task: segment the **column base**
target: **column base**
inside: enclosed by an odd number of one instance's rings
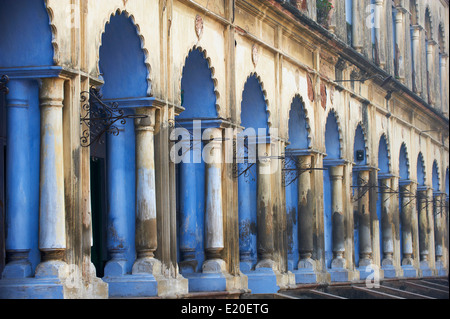
[[[417,278],[418,271],[417,270],[414,266],[410,265],[404,265],[402,266],[403,272],[403,277],[406,278]]]
[[[337,257],[333,259],[331,265],[331,269],[342,269],[346,267],[346,260],[342,257]]]
[[[248,272],[252,271],[253,266],[253,262],[251,261],[241,261],[240,264],[240,270],[243,272]]]
[[[420,277],[433,277],[433,271],[429,266],[429,265],[428,261],[421,261],[420,264]]]
[[[86,277],[83,278],[82,273],[78,266],[74,265],[68,265],[60,261],[56,264],[53,260],[53,263],[45,262],[39,265],[36,272],[37,277],[21,278],[5,278],[0,281],[0,299],[104,299],[108,298],[108,285],[95,275],[95,268],[93,264],[86,264]]]
[[[437,260],[439,261],[436,261],[436,266],[437,276],[441,277],[449,275],[447,270],[444,266],[444,264],[441,260]]]
[[[158,296],[165,298],[174,298],[178,296],[187,294],[189,291],[189,285],[188,280],[179,274],[178,274],[176,278],[172,277],[160,276],[162,277],[157,278],[158,286]]]
[[[400,278],[404,276],[403,269],[402,267],[398,267],[391,265],[387,265],[389,266],[383,266],[382,269],[384,273],[384,278]]]
[[[296,270],[293,270],[292,273],[294,274],[295,278],[295,283],[298,284],[310,284],[317,283],[317,275],[314,270],[308,269],[300,269]]]
[[[47,279],[25,278],[23,279],[2,279],[0,282],[0,299],[65,299],[64,284],[58,279]]]
[[[226,272],[226,265],[225,261],[219,258],[214,258],[216,259],[210,259],[205,261],[202,266],[202,272],[205,274],[224,273]]]
[[[252,294],[271,294],[276,293],[281,289],[277,283],[277,276],[275,272],[272,268],[258,268],[253,271],[246,272],[242,271],[248,278],[248,288]]]
[[[158,260],[152,257],[147,257],[143,258],[137,259],[133,265],[132,270],[132,274],[135,275],[160,275],[161,273],[161,262]]]
[[[226,276],[222,273],[191,273],[182,275],[188,280],[188,292],[213,292],[226,291],[227,286],[226,281]]]
[[[380,274],[379,267],[374,265],[371,263],[368,264],[364,263],[362,265],[360,261],[360,265],[357,269],[357,270],[359,273],[359,279],[361,280],[365,280],[370,277],[369,276],[373,279],[376,279],[377,275],[379,280],[380,277]]]
[[[348,282],[349,278],[349,273],[347,269],[341,268],[336,268],[332,269],[328,269],[328,271],[330,275],[331,282]]]
[[[317,275],[315,271],[315,262],[313,259],[309,258],[304,258],[306,259],[301,259],[298,263],[298,269],[296,270],[292,270],[293,275],[294,273],[295,279],[295,283],[298,284],[309,284],[316,283],[317,281]]]
[[[153,275],[147,274],[149,275],[128,275],[109,277],[104,276],[103,281],[108,284],[109,293],[109,297],[154,297],[158,296],[158,283]]]
[[[105,277],[113,277],[122,276],[126,274],[127,273],[126,266],[126,260],[111,260],[106,263],[104,270]]]
[[[2,274],[2,278],[8,279],[17,278],[27,278],[32,276],[32,272],[31,265],[29,262],[25,262],[21,261],[23,262],[11,262],[6,265],[4,269]]]
[[[42,263],[38,265],[36,269],[35,278],[40,279],[59,279],[61,280],[68,276],[68,266],[65,262],[61,261],[57,261],[56,260],[52,261],[47,261]]]
[[[274,269],[275,263],[272,259],[266,258],[267,259],[263,259],[256,264],[255,269],[266,268]]]
[[[3,271],[2,276],[4,278],[26,278],[32,276],[32,271],[31,264],[28,259],[29,254],[30,250],[12,250],[6,251],[7,263]]]
[[[114,254],[117,255],[107,262],[104,271],[105,276],[101,279],[108,284],[109,296],[114,298],[121,297],[154,297],[158,295],[158,287],[156,279],[153,273],[157,271],[159,265],[159,274],[161,269],[159,262],[155,259],[145,257],[137,260],[133,266],[133,274],[127,274],[126,261],[121,254]]]

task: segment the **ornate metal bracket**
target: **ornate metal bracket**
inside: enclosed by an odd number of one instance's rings
[[[292,184],[297,180],[298,180],[301,175],[307,172],[311,173],[314,171],[325,171],[329,169],[325,168],[316,168],[309,166],[310,167],[305,166],[304,161],[298,159],[296,156],[286,153],[285,157],[282,161],[283,168],[282,169],[283,172],[282,177],[282,183],[285,188]]]
[[[9,81],[9,79],[7,75],[2,75],[0,78],[0,93],[6,94],[5,95],[9,93],[9,90],[7,86],[6,86]]]
[[[125,115],[124,109],[120,109],[117,102],[108,104],[102,101],[102,96],[98,88],[91,87],[89,91],[83,91],[81,94],[82,112],[85,112],[84,116],[81,115],[80,123],[85,125],[81,138],[81,147],[89,147],[95,143],[104,144],[104,139],[103,138],[106,133],[118,136],[120,132],[116,123],[120,122],[121,125],[125,125],[127,119],[138,119],[147,118],[147,115]]]

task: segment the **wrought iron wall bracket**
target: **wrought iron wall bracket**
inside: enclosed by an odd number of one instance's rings
[[[125,115],[125,110],[120,108],[117,102],[111,103],[106,103],[102,101],[102,96],[98,88],[91,87],[89,91],[84,91],[81,93],[82,113],[80,119],[80,123],[84,126],[82,135],[80,139],[82,147],[89,147],[95,143],[104,144],[104,134],[111,134],[115,136],[118,136],[120,132],[118,125],[125,125],[128,119],[140,119],[147,118],[147,115],[139,115],[133,114]]]

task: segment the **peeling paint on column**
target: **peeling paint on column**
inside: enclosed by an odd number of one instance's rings
[[[41,92],[41,161],[40,189],[41,191],[40,198],[40,223],[39,244],[40,250],[59,249],[66,248],[65,210],[64,195],[63,142],[62,118],[63,79],[49,79],[43,81]]]

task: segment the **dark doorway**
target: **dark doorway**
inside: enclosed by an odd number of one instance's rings
[[[95,143],[91,148],[90,172],[91,196],[92,227],[93,235],[93,245],[91,249],[91,259],[96,268],[97,277],[102,278],[104,275],[104,267],[107,261],[106,236],[107,213],[106,192],[106,161],[105,148],[104,144]]]
[[[7,113],[6,115],[6,103],[5,94],[0,91],[0,280],[2,277],[2,275],[5,264],[5,221],[6,201],[5,203],[6,196],[6,192],[5,188],[6,184],[6,122]]]

